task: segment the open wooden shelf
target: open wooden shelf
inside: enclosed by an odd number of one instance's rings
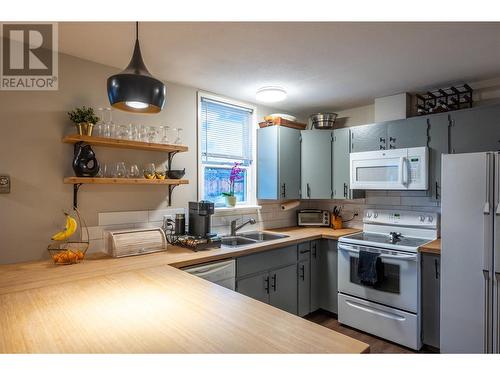
[[[168,179],[160,180],[162,179],[130,178],[111,178],[89,177],[68,177],[64,178],[64,184],[112,184],[135,185],[177,185],[188,184],[190,180],[184,179]]]
[[[72,144],[83,141],[91,145],[115,148],[130,149],[154,151],[166,152],[171,153],[184,152],[188,151],[188,147],[186,145],[176,144],[170,144],[152,143],[129,140],[90,136],[80,135],[70,135],[63,137],[62,142]]]

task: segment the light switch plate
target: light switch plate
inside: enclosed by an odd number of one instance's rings
[[[5,193],[10,193],[10,176],[6,175],[0,175],[0,193],[7,194]]]

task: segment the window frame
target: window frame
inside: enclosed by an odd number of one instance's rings
[[[198,178],[197,189],[197,194],[198,200],[203,200],[204,184],[204,167],[221,167],[221,165],[208,163],[202,164],[201,149],[202,138],[201,140],[202,113],[201,106],[202,98],[221,102],[251,110],[251,121],[249,138],[251,143],[251,155],[252,161],[249,166],[240,166],[247,170],[247,201],[243,202],[237,202],[236,208],[252,207],[256,205],[257,201],[256,194],[256,159],[257,155],[256,151],[257,129],[257,107],[249,103],[239,101],[223,96],[198,90],[197,95],[197,174]],[[216,206],[216,209],[227,208],[223,206]]]

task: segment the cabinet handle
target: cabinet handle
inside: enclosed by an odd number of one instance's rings
[[[269,293],[269,279],[268,275],[265,279],[265,290],[268,295]]]
[[[273,284],[271,285],[274,291],[276,291],[277,283],[277,275],[275,274],[273,274],[272,279]]]
[[[310,187],[308,182],[306,185],[307,191],[306,189],[307,193],[307,197],[310,198],[311,194],[310,193]]]
[[[436,280],[438,280],[440,275],[439,274],[439,268],[438,259],[434,259],[435,271],[435,276]]]
[[[303,280],[305,280],[305,265],[301,265],[301,273],[300,278]]]
[[[310,252],[310,250],[302,250],[301,249],[300,254],[305,254]]]
[[[344,183],[344,197],[347,198],[348,196],[348,188],[347,183]]]
[[[313,252],[312,254],[315,259],[317,256],[317,246],[315,242],[312,247],[313,247]]]
[[[380,137],[379,140],[381,143],[386,143],[386,139],[382,137]]]
[[[438,200],[440,196],[439,195],[439,191],[438,193],[439,186],[438,181],[435,181],[435,199]]]
[[[286,196],[286,183],[283,183],[282,186],[282,197],[285,198]]]
[[[396,141],[396,138],[392,137],[390,137],[389,141],[393,143],[397,142]]]
[[[390,150],[391,149],[395,149],[395,146],[391,144],[392,145],[389,145]]]
[[[379,148],[380,150],[384,150],[387,148],[384,146],[380,145]]]

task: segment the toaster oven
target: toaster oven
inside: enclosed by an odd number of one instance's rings
[[[298,226],[313,226],[330,227],[330,212],[326,210],[312,209],[297,210],[297,220]]]

